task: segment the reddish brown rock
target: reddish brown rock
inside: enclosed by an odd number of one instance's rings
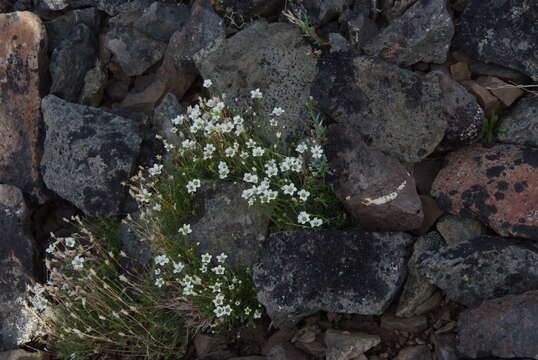
[[[464,62],[458,62],[450,66],[450,70],[451,74],[454,79],[459,81],[462,80],[470,80],[471,78],[471,73],[468,64]]]
[[[44,75],[40,72],[47,69],[46,62],[47,37],[44,25],[38,17],[29,12],[15,12],[0,15],[0,183],[11,184],[34,196],[37,200],[44,201],[44,191],[39,172],[39,165],[42,151],[39,144],[42,140],[42,121],[40,111],[41,94],[40,90],[43,84]]]
[[[451,154],[447,157],[448,165],[440,171],[433,185],[432,194],[436,197],[440,207],[451,213],[476,218],[486,223],[502,236],[513,236],[538,239],[538,149],[534,148],[512,145],[500,144],[492,147],[486,147],[482,145],[473,145]]]
[[[489,118],[493,113],[497,113],[500,108],[500,102],[490,91],[486,89],[482,86],[474,81],[470,80],[466,80],[461,82],[467,89],[470,92],[477,98],[477,100],[482,107],[485,113]]]
[[[499,99],[505,106],[509,106],[513,104],[517,99],[523,95],[523,90],[507,83],[498,78],[490,76],[482,76],[477,79],[477,83],[493,93],[493,95]]]

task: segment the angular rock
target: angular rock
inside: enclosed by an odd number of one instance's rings
[[[446,130],[444,138],[437,150],[444,151],[453,150],[478,141],[482,133],[483,124],[482,119],[484,113],[474,96],[468,92],[465,88],[446,74],[440,71],[432,71],[426,76],[434,82],[437,82],[442,91],[443,102],[445,115],[448,120],[448,126]]]
[[[84,105],[92,106],[96,107],[99,106],[103,98],[104,93],[107,80],[108,80],[108,74],[105,69],[103,65],[97,60],[96,66],[91,69],[87,72],[84,78],[84,84],[79,98],[79,102]]]
[[[211,0],[213,6],[219,14],[230,16],[235,20],[236,16],[240,22],[245,22],[253,18],[262,17],[273,17],[281,11],[284,5],[284,0]]]
[[[334,0],[330,1],[310,0],[292,0],[288,6],[297,14],[302,14],[308,17],[312,25],[318,27],[337,19],[343,11],[351,5],[351,0]]]
[[[508,296],[486,301],[476,308],[467,310],[461,313],[458,320],[458,342],[457,349],[465,356],[471,358],[490,356],[505,358],[523,357],[528,358],[535,358],[538,353],[538,343],[535,338],[538,331],[538,291],[531,291],[520,295]]]
[[[140,112],[152,110],[162,97],[165,92],[166,88],[166,84],[160,81],[160,79],[154,79],[145,89],[139,92],[132,92],[128,93],[119,106],[130,111],[136,111]]]
[[[50,93],[58,96],[69,102],[77,102],[84,84],[84,79],[87,72],[95,65],[97,54],[97,40],[89,27],[83,23],[76,25],[69,37],[61,42],[54,50],[51,56],[51,62],[49,68],[52,80]]]
[[[279,344],[272,347],[266,355],[265,359],[270,360],[307,360],[310,358],[306,354],[301,351],[288,343],[282,343],[284,344]]]
[[[458,62],[450,66],[450,72],[453,78],[458,81],[465,80],[470,80],[472,75],[470,70],[468,64],[464,62]]]
[[[17,188],[9,185],[0,184],[0,273],[3,274],[0,284],[0,351],[15,349],[30,341],[37,331],[37,320],[34,314],[26,304],[27,286],[31,285],[34,269],[33,265],[34,245],[29,226],[30,222],[30,212],[25,202],[22,191]]]
[[[128,0],[38,0],[38,9],[42,10],[55,11],[63,10],[67,8],[78,9],[90,7],[94,7],[105,12],[110,16],[113,16],[117,14]]]
[[[158,135],[162,136],[167,142],[174,145],[178,145],[180,141],[179,135],[173,132],[174,127],[171,120],[178,116],[186,112],[186,109],[179,103],[177,99],[172,93],[167,93],[164,97],[160,104],[155,108],[151,122]]]
[[[518,101],[516,105],[511,110],[506,117],[503,117],[501,125],[507,130],[497,135],[500,142],[538,147],[538,96],[531,95],[525,97]]]
[[[47,129],[42,162],[42,169],[44,180],[47,186],[61,197],[71,202],[88,215],[95,216],[101,215],[108,216],[120,214],[122,204],[125,198],[125,189],[120,183],[129,179],[139,152],[141,140],[139,125],[132,120],[95,108],[68,103],[53,95],[49,95],[42,100],[42,109]]]
[[[418,0],[387,0],[383,2],[383,16],[390,22],[399,17],[411,6]]]
[[[225,34],[224,29],[224,21],[214,11],[209,0],[196,0],[192,6],[190,17],[182,29],[175,32],[171,37],[168,44],[162,64],[158,71],[158,78],[162,83],[166,84],[166,91],[172,92],[178,99],[182,99],[184,95],[195,80],[198,75],[198,70],[195,66],[193,60],[193,55],[218,38],[224,38]]]
[[[489,117],[498,112],[501,107],[500,101],[488,90],[476,82],[472,80],[465,80],[461,83],[468,91],[474,95],[479,103],[483,109],[486,116]]]
[[[42,138],[42,122],[40,110],[41,96],[46,77],[46,31],[40,19],[31,13],[27,12],[16,12],[7,14],[0,14],[0,72],[1,76],[0,87],[0,183],[9,184],[16,186],[26,193],[30,194],[37,200],[41,202],[45,201],[45,192],[39,172],[39,163],[42,152],[40,145]]]
[[[432,360],[432,355],[430,349],[425,345],[414,346],[405,348],[401,350],[396,357],[395,360]]]
[[[377,335],[373,335],[362,333],[353,333],[330,329],[324,333],[324,340],[327,347],[327,351],[326,360],[339,360],[362,359],[366,359],[364,353],[381,342],[381,338]]]
[[[329,42],[331,47],[330,51],[332,52],[347,51],[349,50],[349,44],[347,40],[339,33],[330,33],[329,36]]]
[[[195,213],[199,214],[195,219],[191,220],[192,232],[189,236],[190,241],[200,243],[199,248],[202,253],[207,252],[217,255],[223,252],[229,256],[229,262],[236,268],[249,268],[258,261],[263,244],[266,238],[268,223],[267,217],[263,216],[251,207],[247,203],[241,196],[241,189],[235,184],[212,185],[207,182],[200,191]]]
[[[0,352],[0,360],[36,360],[40,358],[40,355],[36,352],[37,353],[33,353],[20,349],[15,349],[17,350],[13,350],[4,352]]]
[[[420,332],[424,330],[428,327],[428,322],[426,316],[416,316],[405,318],[398,317],[390,314],[384,314],[381,318],[380,324],[382,328],[393,330],[398,330],[406,332],[415,333]]]
[[[406,162],[418,162],[432,152],[443,138],[449,119],[445,113],[441,89],[435,84],[397,66],[372,57],[356,56],[353,52],[345,53],[340,52],[324,55],[318,63],[319,72],[312,87],[311,93],[318,103],[322,111],[337,122],[349,125],[352,130],[361,134],[367,144]],[[391,101],[387,104],[386,97],[390,97]]]
[[[64,15],[57,17],[50,21],[45,23],[48,37],[48,48],[52,50],[56,49],[60,44],[63,41],[69,38],[76,27],[80,24],[84,24],[89,28],[91,33],[95,36],[99,32],[102,20],[101,13],[95,7],[69,11]]]
[[[435,252],[428,251],[419,256],[417,263],[418,272],[432,283],[442,289],[450,299],[466,306],[477,306],[481,301],[511,294],[518,294],[531,290],[538,289],[538,246],[524,239],[488,236],[482,236],[450,246],[444,247]]]
[[[316,59],[304,54],[312,49],[303,38],[297,27],[286,23],[270,23],[259,21],[252,24],[231,38],[217,41],[207,48],[197,53],[194,60],[203,78],[212,80],[214,85],[211,89],[214,94],[226,93],[228,99],[238,98],[239,102],[231,104],[243,108],[251,103],[250,91],[260,87],[265,99],[257,111],[268,115],[277,105],[286,111],[286,115],[279,118],[280,125],[287,127],[282,130],[282,139],[289,140],[293,137],[302,137],[307,128],[309,120],[304,108],[308,101],[310,86],[316,74]],[[275,141],[274,130],[267,122],[266,127],[268,140]]]
[[[524,73],[537,81],[538,77],[538,63],[536,59],[536,54],[538,50],[538,44],[535,40],[538,36],[538,4],[533,0],[509,0],[499,2],[471,1],[460,17],[456,25],[456,35],[453,42],[454,46],[473,58],[488,63],[492,63],[508,67]]]
[[[418,229],[415,229],[411,232],[415,235],[423,235],[429,232],[439,218],[444,213],[438,206],[436,202],[432,197],[424,195],[420,195],[424,217],[424,219],[421,225]]]
[[[454,32],[454,26],[450,15],[447,10],[445,0],[419,0],[393,22],[376,37],[366,44],[363,48],[368,55],[379,55],[385,60],[406,66],[412,65],[421,62],[443,64],[447,59],[447,55]]]
[[[448,334],[433,334],[431,337],[431,341],[434,346],[436,359],[439,360],[457,360],[461,359],[461,358],[456,349],[456,340],[454,334],[450,333]]]
[[[189,18],[189,8],[184,4],[170,4],[154,1],[149,7],[145,8],[140,17],[133,22],[133,27],[141,32],[145,33],[149,36],[156,40],[166,43],[168,42],[173,33],[183,28]]]
[[[466,218],[454,215],[447,214],[438,221],[436,225],[437,230],[441,235],[448,245],[454,245],[460,242],[470,240],[485,233],[485,228],[481,222],[470,218]]]
[[[276,324],[287,320],[293,322],[305,314],[321,310],[325,311],[371,315],[380,314],[387,308],[405,279],[407,258],[410,254],[409,247],[413,241],[412,237],[404,233],[370,233],[359,230],[351,231],[323,230],[298,230],[272,234],[265,243],[260,262],[254,267],[253,276],[256,283],[258,298]]]
[[[475,81],[490,91],[495,96],[506,106],[510,106],[520,97],[524,94],[523,90],[522,90],[495,77],[489,76],[482,76]]]
[[[538,149],[513,145],[500,144],[490,147],[486,147],[482,145],[473,145],[450,154],[447,158],[448,164],[439,173],[433,185],[432,194],[437,200],[441,208],[453,214],[458,214],[462,216],[476,218],[492,227],[499,234],[505,236],[515,236],[538,239],[538,218],[537,214],[538,204]]]
[[[530,82],[529,77],[521,73],[505,67],[499,65],[491,64],[487,64],[477,61],[470,64],[471,71],[474,75],[483,76],[494,76],[502,79],[511,81],[520,84],[526,84]]]
[[[420,199],[416,192],[414,179],[398,161],[387,156],[380,152],[365,145],[358,133],[349,130],[347,126],[333,125],[328,128],[327,137],[326,152],[330,165],[333,170],[331,177],[334,184],[336,194],[342,201],[345,207],[360,223],[363,228],[373,230],[384,230],[401,231],[419,228],[423,221],[424,216]]]
[[[375,36],[378,32],[377,25],[372,20],[362,13],[359,13],[346,20],[343,25],[344,31],[352,46],[358,49],[362,47],[366,42]]]

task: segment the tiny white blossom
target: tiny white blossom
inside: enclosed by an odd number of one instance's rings
[[[196,295],[196,292],[194,290],[194,285],[191,283],[187,283],[189,284],[186,284],[183,290],[183,294],[186,296],[188,296],[192,295],[192,296]]]
[[[215,152],[216,148],[213,144],[206,144],[205,148],[204,146],[203,156],[204,160],[210,159],[211,158],[213,153]]]
[[[282,135],[282,133],[280,132],[276,132],[275,135],[278,139],[280,139]]]
[[[221,265],[219,265],[211,269],[215,274],[220,275],[224,274],[225,270],[225,268]]]
[[[244,119],[239,115],[235,115],[232,120],[235,125],[242,125],[244,123]]]
[[[281,116],[280,115],[284,114],[285,111],[281,108],[280,107],[276,107],[272,110],[271,115],[277,116]]]
[[[246,143],[247,148],[252,148],[256,146],[257,145],[256,143],[253,139],[249,139]]]
[[[189,193],[192,193],[197,191],[197,190],[201,185],[201,183],[199,179],[194,179],[190,181],[189,181],[186,187]]]
[[[161,174],[163,166],[162,164],[155,164],[150,168],[149,167],[148,171],[150,175],[151,176],[156,176]]]
[[[301,201],[306,201],[310,195],[310,192],[307,191],[303,189],[297,193]]]
[[[219,318],[223,316],[224,316],[225,313],[224,312],[223,307],[219,306],[218,306],[214,309],[213,313],[214,312],[216,317]]]
[[[262,314],[259,310],[256,310],[254,313],[253,317],[255,318],[253,319],[257,319],[261,318]]]
[[[217,294],[217,295],[212,301],[214,305],[218,306],[222,306],[224,303],[224,295],[220,294]]]
[[[210,88],[213,84],[211,80],[210,79],[206,79],[205,81],[204,79],[203,86],[203,87],[208,88]]]
[[[276,119],[273,118],[269,120],[269,124],[273,127],[276,127],[278,124],[276,120]]]
[[[226,163],[221,161],[220,160],[218,167],[219,173],[219,177],[220,179],[224,179],[228,176],[230,171]]]
[[[225,261],[228,257],[229,256],[224,253],[222,253],[216,257],[218,262],[221,263],[225,262]]]
[[[183,263],[179,262],[180,263],[173,263],[173,273],[179,273],[184,269],[185,265]]]
[[[171,120],[172,124],[178,126],[183,124],[185,119],[185,116],[183,115],[178,115],[178,116],[174,118]]]
[[[76,270],[78,270],[82,269],[85,261],[85,258],[78,255],[74,257],[72,261],[73,268]]]
[[[308,149],[308,146],[304,143],[299,144],[296,148],[296,150],[297,152],[302,154],[303,153]]]
[[[258,184],[258,176],[254,174],[249,173],[245,173],[243,179],[243,181],[256,184],[257,182]]]
[[[177,231],[181,234],[185,236],[191,233],[192,233],[191,225],[189,224],[185,224]]]
[[[295,184],[291,183],[290,184],[286,184],[282,186],[282,191],[285,193],[283,194],[292,195],[297,191]]]
[[[244,311],[245,315],[249,316],[248,315],[252,312],[252,309],[251,308],[247,306],[248,307],[245,307]]]
[[[74,238],[70,237],[67,237],[63,240],[65,241],[65,245],[72,248],[73,247],[75,246],[75,242]]]
[[[159,255],[155,257],[155,263],[160,266],[163,266],[169,263],[170,261],[170,259],[165,255]]]
[[[227,305],[223,307],[223,310],[224,314],[228,316],[231,315],[232,311],[232,309],[230,305]]]
[[[299,213],[298,218],[298,223],[303,224],[305,224],[309,222],[310,220],[310,216],[307,212],[303,211]]]
[[[323,224],[323,220],[319,218],[316,217],[312,219],[311,218],[310,223],[311,227],[318,227],[322,225]]]
[[[46,252],[50,254],[54,252],[55,248],[54,244],[51,244],[47,247]]]
[[[275,162],[274,161],[268,162],[270,163],[265,164],[267,178],[268,177],[270,178],[277,175],[278,173],[278,168]]]
[[[208,253],[201,255],[201,259],[202,263],[209,263],[211,261],[212,257],[213,256]]]
[[[160,278],[157,278],[155,281],[155,285],[160,288],[164,285],[164,279]]]
[[[157,203],[151,208],[155,211],[161,211],[162,207],[160,203]]]
[[[256,89],[251,91],[251,98],[256,99],[263,99],[263,95],[259,88]]]
[[[155,268],[154,270],[154,274],[156,275],[160,275],[161,271],[161,269],[159,268]]]
[[[323,151],[320,145],[314,145],[316,146],[312,146],[311,149],[312,157],[315,158],[319,159],[320,158],[323,156]]]
[[[265,151],[263,148],[259,147],[255,147],[252,151],[252,155],[255,157],[264,156],[262,155],[266,152]]]
[[[182,147],[186,149],[190,149],[195,147],[196,146],[196,142],[192,140],[188,139],[181,141],[181,143]]]
[[[241,159],[245,159],[249,157],[249,153],[245,151],[242,151],[239,156],[240,156]]]

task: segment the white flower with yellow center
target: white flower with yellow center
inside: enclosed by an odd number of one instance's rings
[[[307,212],[303,211],[302,211],[298,214],[298,218],[297,219],[299,224],[305,224],[309,222],[310,220],[310,216]]]

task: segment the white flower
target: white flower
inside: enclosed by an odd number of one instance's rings
[[[157,203],[151,208],[155,211],[161,211],[162,207],[160,203]]]
[[[181,262],[177,263],[174,262],[173,265],[173,272],[174,274],[179,273],[184,269],[185,265],[182,263]]]
[[[242,125],[244,123],[244,119],[239,115],[235,115],[232,120],[235,125]]]
[[[224,274],[225,270],[225,268],[221,265],[219,265],[211,269],[215,274],[220,275]]]
[[[203,87],[208,88],[210,88],[213,84],[211,80],[210,79],[206,79],[205,81],[204,79],[203,86]]]
[[[291,170],[296,172],[300,172],[302,167],[302,159],[298,158],[293,158],[293,160],[290,165]]]
[[[213,313],[214,312],[216,317],[219,318],[223,316],[224,316],[224,312],[223,307],[219,306],[218,306],[214,309]]]
[[[251,98],[256,99],[263,99],[263,95],[259,88],[256,89],[251,91]]]
[[[257,145],[256,143],[253,139],[249,139],[246,143],[247,148],[252,148],[256,146]]]
[[[161,174],[163,166],[162,164],[154,164],[151,168],[150,167],[148,171],[150,175],[151,176],[156,176]]]
[[[252,309],[251,308],[247,306],[246,308],[245,306],[244,312],[246,316],[247,314],[247,316],[251,313]]]
[[[278,173],[278,168],[274,160],[273,160],[266,164],[265,165],[267,178],[268,177],[270,178],[277,175]]]
[[[235,289],[235,285],[233,284],[231,284],[227,287],[231,290],[234,290]]]
[[[186,284],[183,290],[183,294],[186,296],[188,296],[192,295],[192,296],[196,295],[196,292],[194,290],[194,285],[191,283],[187,283],[189,284]]]
[[[196,144],[196,142],[192,140],[188,139],[184,140],[183,140],[181,144],[183,148],[188,149],[194,148]]]
[[[202,263],[209,263],[211,261],[212,257],[213,256],[208,253],[201,255],[201,259]]]
[[[225,179],[229,174],[229,169],[226,163],[221,161],[220,161],[218,166],[219,174],[219,178],[221,179]]]
[[[126,276],[122,274],[119,276],[119,280],[123,282],[128,282],[128,280]]]
[[[155,263],[160,266],[163,266],[169,263],[170,262],[169,258],[165,255],[159,255],[155,257]]]
[[[54,244],[51,244],[47,247],[46,252],[50,254],[54,252],[55,248]]]
[[[261,147],[255,147],[252,151],[252,155],[255,157],[263,156],[263,155],[265,152],[265,150]]]
[[[186,187],[189,193],[192,193],[197,191],[197,190],[201,185],[201,183],[199,179],[194,179],[190,181],[189,181]]]
[[[248,158],[249,154],[248,152],[244,151],[242,151],[239,156],[240,156],[240,158],[244,159]]]
[[[67,247],[71,247],[71,248],[75,246],[75,242],[74,238],[70,237],[66,237],[64,240]]]
[[[232,309],[230,305],[227,305],[223,307],[223,311],[224,315],[228,315],[227,316],[231,315],[232,311]]]
[[[242,194],[242,198],[246,199],[247,200],[249,199],[255,194],[256,188],[254,187],[255,188],[251,188],[243,190]]]
[[[276,120],[276,119],[273,118],[269,120],[269,124],[274,127],[276,127],[278,124]]]
[[[299,144],[296,148],[296,150],[297,152],[302,154],[303,153],[308,149],[308,146],[304,143]]]
[[[281,138],[282,134],[281,132],[276,132],[275,136],[279,139]]]
[[[217,125],[217,127],[221,133],[227,133],[231,132],[234,128],[234,124],[231,122],[227,122]]]
[[[259,310],[256,310],[254,313],[253,317],[255,318],[253,319],[257,319],[261,318],[262,314]]]
[[[185,224],[177,231],[180,233],[185,236],[191,233],[192,233],[191,225],[189,224]]]
[[[323,156],[323,151],[320,145],[314,145],[316,146],[312,146],[311,149],[312,157],[315,158],[319,159],[320,158]]]
[[[285,193],[283,194],[292,195],[297,191],[295,184],[291,183],[282,186],[282,191]]]
[[[85,258],[78,255],[73,258],[72,263],[74,270],[79,270],[83,268],[83,265],[85,261]]]
[[[279,107],[276,107],[272,110],[271,115],[278,116],[282,115],[285,111],[283,109]]]
[[[216,148],[213,144],[206,144],[206,145],[203,152],[204,156],[203,155],[204,160],[210,159],[211,158],[213,153],[215,152]]]
[[[305,224],[310,221],[310,216],[307,212],[303,211],[299,213],[298,218],[298,223],[303,224]]]
[[[233,146],[227,147],[224,152],[226,157],[234,157],[236,154],[239,148],[239,144],[236,142],[234,142]]]
[[[307,191],[303,189],[297,193],[301,201],[306,201],[310,195],[310,192]]]
[[[185,116],[183,115],[178,115],[178,116],[174,118],[171,120],[172,124],[178,126],[183,124],[185,119]]]
[[[212,301],[214,305],[218,306],[222,306],[224,303],[224,295],[220,294],[217,294],[217,295]]]
[[[159,275],[161,273],[161,269],[159,268],[155,268],[154,270],[154,274],[157,275]]]
[[[243,179],[243,181],[256,184],[257,182],[258,184],[258,176],[254,174],[249,173],[245,173]]]
[[[222,253],[216,257],[218,262],[221,263],[223,263],[228,257],[229,256],[224,253]]]
[[[155,281],[155,285],[160,288],[164,285],[164,279],[160,278],[157,278]]]
[[[206,273],[207,271],[207,264],[204,263],[199,269],[202,273]]]
[[[323,220],[319,218],[316,217],[312,219],[311,218],[310,223],[311,227],[318,227],[322,225],[323,224]]]

